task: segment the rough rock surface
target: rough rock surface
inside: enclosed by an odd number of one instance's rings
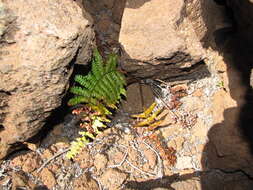
[[[171,112],[166,117],[161,128],[153,132],[159,135],[161,142],[175,150],[177,159],[175,164],[170,166],[169,157],[165,157],[160,146],[148,136],[141,136],[146,127],[135,129],[133,123],[129,123],[129,115],[121,113],[116,117],[112,128],[105,131],[101,134],[71,162],[63,156],[54,159],[38,172],[38,168],[49,159],[68,147],[69,142],[73,137],[69,134],[74,130],[74,126],[58,125],[52,130],[37,149],[10,159],[9,164],[2,164],[0,174],[4,180],[0,181],[6,187],[20,178],[8,178],[10,171],[21,169],[26,173],[30,173],[29,179],[36,186],[43,185],[49,188],[62,189],[66,188],[73,189],[96,189],[105,187],[109,189],[171,189],[182,190],[186,189],[209,190],[227,189],[238,190],[242,189],[251,190],[253,183],[251,179],[252,171],[252,158],[246,143],[239,133],[238,128],[238,116],[240,108],[244,101],[243,96],[245,89],[242,85],[238,73],[232,68],[226,66],[221,56],[214,52],[210,52],[206,61],[212,73],[211,77],[199,80],[186,86],[188,95],[181,99],[182,103],[181,107],[174,111],[181,115],[190,113],[198,116],[196,124],[186,128],[179,123],[164,125],[171,122]],[[128,92],[129,96],[127,105],[131,107],[141,105],[140,97],[137,101],[135,96],[145,96],[146,94],[141,94],[138,85],[132,85]],[[230,77],[234,80],[230,86],[229,82]],[[223,86],[217,85],[223,80]]]
[[[84,1],[82,2],[85,9],[89,12],[92,17],[94,21],[94,27],[96,34],[96,43],[98,47],[102,54],[107,54],[111,53],[114,49],[118,49],[119,43],[118,45],[118,40],[120,29],[121,20],[126,0],[106,0],[108,1],[100,0],[94,0],[92,1]]]
[[[232,27],[232,20],[228,16],[226,13],[226,9],[225,6],[221,6],[217,4],[214,0],[213,1],[197,0],[186,0],[185,3],[185,13],[186,17],[182,23],[181,27],[188,29],[189,22],[193,27],[196,33],[199,40],[201,40],[202,44],[205,48],[209,46],[213,46],[215,41],[215,31],[226,28]]]
[[[100,134],[93,143],[89,144],[73,161],[67,160],[65,156],[53,157],[68,147],[73,135],[69,135],[79,126],[71,126],[63,124],[56,126],[43,141],[39,148],[26,152],[22,155],[17,154],[1,165],[0,176],[0,183],[3,187],[14,186],[17,180],[21,181],[17,185],[28,184],[25,186],[30,186],[27,181],[31,182],[36,186],[45,186],[52,189],[96,189],[100,188],[117,189],[137,189],[164,190],[168,189],[185,190],[191,189],[202,190],[230,189],[235,190],[252,190],[253,181],[250,177],[252,172],[252,159],[247,145],[238,132],[238,114],[243,103],[243,96],[245,89],[241,85],[240,77],[234,68],[228,67],[217,53],[211,52],[206,61],[210,67],[212,73],[211,77],[199,80],[186,86],[188,95],[181,99],[182,103],[181,107],[173,111],[181,115],[193,114],[198,116],[196,124],[185,128],[179,123],[171,124],[171,113],[169,112],[161,125],[165,126],[151,132],[158,135],[160,141],[156,141],[150,136],[142,136],[147,127],[134,128],[133,123],[129,123],[129,115],[123,112],[116,116],[113,127]],[[131,86],[128,106],[140,105],[141,101],[135,104],[130,102],[136,101],[135,96],[146,96],[138,91],[138,85]],[[159,142],[163,142],[162,147],[170,147],[175,150],[177,161],[172,166],[169,161],[171,153],[163,152]],[[11,172],[15,173],[23,171],[28,175],[28,181],[17,175],[11,175]],[[41,171],[37,170],[44,163],[54,157]],[[233,85],[229,85],[230,76],[234,80]],[[217,85],[223,80],[224,86]]]
[[[74,188],[74,190],[95,190],[99,189],[99,187],[95,180],[92,179],[85,175],[82,175],[73,182]]]
[[[22,187],[29,189],[49,188],[56,189],[102,189],[106,187],[110,189],[132,189],[169,190],[169,189],[184,190],[194,189],[199,190],[218,190],[222,189],[237,190],[252,190],[253,185],[252,174],[252,157],[244,137],[240,133],[240,116],[245,103],[244,95],[247,90],[241,76],[234,64],[234,58],[231,54],[231,47],[225,46],[230,53],[223,51],[218,52],[210,48],[204,55],[206,64],[210,70],[211,76],[180,86],[185,86],[188,95],[181,99],[182,105],[175,112],[189,119],[191,115],[197,115],[196,124],[186,127],[178,123],[171,124],[171,111],[163,121],[168,124],[151,132],[159,135],[160,141],[152,141],[155,139],[141,135],[146,128],[133,128],[134,123],[129,123],[129,113],[140,112],[144,104],[150,105],[154,98],[138,84],[128,85],[128,96],[122,110],[116,116],[111,124],[111,129],[106,130],[91,143],[72,161],[66,159],[63,154],[58,157],[53,157],[69,147],[69,143],[77,133],[79,127],[71,120],[73,116],[54,128],[37,148],[30,143],[30,151],[15,154],[0,165],[0,188],[7,189]],[[93,0],[84,3],[90,3],[93,9],[97,39],[104,48],[112,50],[117,40],[117,32],[120,27],[112,20],[116,14],[118,24],[121,17],[121,6],[124,0]],[[188,0],[186,7],[187,18],[180,20],[180,27],[191,34],[191,29],[186,27],[189,19],[192,23],[198,38],[211,40],[204,44],[212,47],[216,44],[211,33],[221,25],[212,19],[220,14],[209,6],[214,5],[212,1],[198,0]],[[173,166],[169,164],[168,159],[173,157],[165,157],[160,145],[174,148],[177,161]],[[242,56],[246,52],[243,45],[234,47]],[[42,170],[38,171],[39,166],[53,158]],[[248,96],[251,103],[253,96]],[[238,59],[238,63],[244,63],[240,59]],[[212,28],[212,23],[218,26]],[[252,118],[251,112],[248,118]]]
[[[169,1],[157,0],[153,0],[149,1],[145,0],[137,1],[131,0],[127,0],[122,19],[119,41],[121,43],[125,59],[121,66],[125,71],[129,72],[131,76],[140,77],[156,77],[169,78],[187,74],[196,71],[202,67],[196,63],[198,63],[205,58],[205,52],[201,41],[204,37],[210,35],[206,32],[208,30],[205,18],[201,11],[203,9],[202,5],[207,7],[211,7],[213,11],[216,15],[222,11],[215,3],[204,3],[201,1],[193,1],[173,0]],[[209,27],[215,29],[217,22],[213,23],[209,22]],[[217,21],[222,18],[219,16],[215,16]]]
[[[88,20],[83,17],[82,9],[73,1],[65,0],[61,1],[37,0],[28,3],[21,0],[7,0],[2,5],[4,11],[0,11],[1,13],[11,15],[13,19],[2,22],[0,27],[3,29],[1,34],[0,63],[0,76],[1,80],[0,87],[0,154],[0,159],[4,157],[9,152],[12,145],[22,142],[34,135],[40,130],[44,123],[45,119],[49,116],[51,111],[58,107],[61,103],[61,99],[68,87],[68,81],[73,69],[72,61],[78,52],[87,51],[91,45],[94,36]],[[84,62],[89,57],[83,57]],[[1,15],[1,20],[5,17]]]
[[[176,33],[176,28],[175,23],[180,19],[181,13],[180,13],[184,6],[184,1],[160,1],[162,0],[154,1],[146,1],[144,0],[140,1],[128,0],[123,15],[119,40],[122,44],[125,51],[129,56],[130,58],[141,61],[151,61],[157,59],[168,59],[172,57],[175,52],[183,52],[185,48],[184,44],[184,40]]]

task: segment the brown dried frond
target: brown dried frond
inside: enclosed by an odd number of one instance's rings
[[[161,157],[162,157],[163,160],[167,160],[170,165],[170,166],[174,166],[176,163],[177,158],[176,155],[176,151],[175,149],[171,147],[167,147],[167,146],[161,143],[161,139],[159,137],[156,133],[154,133],[150,135],[145,137],[145,139],[148,139],[156,148],[159,152]]]

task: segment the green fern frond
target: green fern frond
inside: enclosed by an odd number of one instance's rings
[[[121,83],[124,85],[126,85],[126,81],[124,75],[119,72],[114,73],[116,74],[119,80],[121,80]]]
[[[83,103],[86,103],[88,101],[87,97],[81,96],[75,96],[75,97],[70,99],[68,102],[69,105],[75,105]]]
[[[109,85],[107,85],[111,93],[111,95],[113,98],[113,99],[118,101],[117,92],[117,88],[115,88],[115,84],[111,77],[108,76],[110,75],[106,75],[105,78],[108,84]]]
[[[116,70],[117,57],[118,56],[114,54],[110,54],[108,58],[107,63],[105,69],[105,70],[107,73],[112,71]]]
[[[105,65],[104,66],[103,60],[97,49],[94,52],[94,56],[92,62],[92,71],[85,76],[80,75],[76,75],[75,81],[81,85],[82,87],[73,86],[69,91],[78,96],[73,98],[69,100],[69,105],[73,105],[81,103],[93,104],[92,99],[99,100],[95,104],[99,102],[105,106],[105,107],[109,107],[115,109],[117,104],[121,98],[121,95],[126,95],[124,87],[126,83],[123,75],[116,70],[117,56],[113,54],[110,55]],[[98,106],[101,107],[103,106]]]
[[[112,114],[109,110],[109,108],[113,109],[117,109],[117,105],[121,99],[121,95],[126,96],[126,91],[124,87],[126,84],[124,76],[116,70],[117,62],[117,56],[114,54],[109,55],[105,65],[103,62],[103,59],[96,48],[93,53],[92,67],[90,72],[85,76],[80,75],[76,75],[74,79],[80,86],[75,86],[70,89],[70,92],[74,94],[75,96],[69,100],[68,105],[74,105],[83,103],[92,110],[95,111],[96,115],[91,116],[91,123],[92,130],[84,131],[80,132],[80,137],[73,142],[71,144],[70,150],[67,154],[67,158],[71,159],[75,157],[81,150],[85,146],[86,146],[90,139],[94,139],[97,134],[101,133],[99,128],[104,128],[107,126],[103,123],[111,121],[105,116]]]
[[[89,97],[89,95],[87,91],[82,88],[78,86],[75,86],[70,88],[70,92],[76,95],[87,97]]]
[[[92,72],[98,81],[99,79],[100,81],[101,76],[102,77],[104,73],[103,62],[103,60],[97,49],[95,49],[93,53],[92,68]]]
[[[89,85],[90,87],[90,81],[89,83],[88,75],[84,76],[80,75],[76,75],[74,79],[76,82],[85,87],[88,88]]]

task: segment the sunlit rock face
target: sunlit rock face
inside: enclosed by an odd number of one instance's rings
[[[189,1],[178,0],[162,1],[164,0],[150,1],[140,0],[142,1],[127,0],[122,18],[121,27],[119,38],[119,42],[121,43],[125,60],[122,64],[123,69],[135,77],[171,78],[180,76],[195,72],[202,67],[197,66],[198,63],[205,58],[205,42],[211,38],[211,34],[221,22],[223,9],[221,6],[217,6],[214,2],[197,1],[187,0]],[[211,20],[211,14],[213,15]]]
[[[61,103],[61,100],[67,89],[70,75],[72,74],[73,66],[71,62],[74,58],[84,64],[90,57],[90,51],[94,36],[90,21],[84,17],[83,11],[74,1],[64,0],[57,0],[53,1],[47,0],[36,0],[27,2],[20,0],[8,0],[1,4],[1,24],[0,28],[1,32],[0,63],[0,123],[1,127],[0,136],[0,159],[4,157],[11,149],[12,145],[22,142],[36,134],[42,127],[46,118],[50,115],[51,111],[58,107]],[[86,52],[86,57],[78,57],[77,52]]]

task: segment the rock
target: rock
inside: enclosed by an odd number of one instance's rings
[[[185,23],[186,25],[183,24],[184,27],[188,28],[187,23],[188,22],[190,21],[197,35],[198,39],[200,39],[204,45],[205,46],[214,46],[215,35],[214,32],[219,29],[228,28],[232,26],[232,21],[228,17],[226,13],[226,8],[217,4],[216,1],[212,1],[198,0],[197,1],[191,0],[186,0],[185,7],[186,20],[189,20]]]
[[[128,113],[133,114],[139,113],[145,111],[144,109],[147,109],[154,101],[154,97],[152,91],[150,87],[146,85],[142,85],[137,83],[136,83],[129,85],[127,88],[127,99],[122,101],[123,103],[123,110]]]
[[[148,162],[144,164],[143,168],[147,171],[147,170],[151,168],[152,170],[155,166],[157,161],[157,155],[154,153],[155,152],[149,149],[147,149],[143,151],[143,153]]]
[[[180,170],[193,168],[192,159],[191,157],[187,156],[181,156],[183,157],[179,157],[177,158],[177,162],[175,166],[175,167]]]
[[[74,161],[78,163],[80,166],[80,168],[85,169],[92,167],[94,160],[89,153],[88,150],[84,149],[74,158]]]
[[[12,160],[10,164],[12,168],[17,167],[21,167],[24,172],[31,173],[36,170],[36,169],[40,167],[40,164],[41,160],[39,156],[34,152],[29,152],[28,154],[24,154],[16,157]]]
[[[173,25],[180,17],[180,11],[183,7],[184,4],[183,1],[170,1],[165,2],[160,0],[147,2],[143,1],[138,2],[131,0],[126,1],[126,5],[123,16],[122,21],[119,41],[123,46],[125,51],[129,56],[132,59],[143,61],[151,61],[155,59],[170,58],[175,51],[184,49],[183,45],[184,41],[179,36],[175,34],[175,29]],[[175,39],[174,41],[170,41],[171,39]],[[137,4],[144,4],[140,6]],[[161,19],[164,17],[165,19]]]
[[[74,180],[73,182],[74,190],[95,190],[99,189],[99,187],[95,180],[94,180],[86,175],[84,174]]]
[[[124,58],[121,65],[124,70],[135,77],[154,77],[167,78],[180,76],[197,71],[202,67],[193,68],[194,65],[204,59],[205,55],[205,51],[201,43],[202,38],[206,35],[207,30],[204,16],[200,13],[202,7],[195,6],[191,6],[191,10],[189,7],[192,1],[174,0],[169,1],[157,0],[152,0],[147,2],[143,0],[139,1],[127,0],[122,19],[119,41],[122,45]],[[215,10],[218,9],[214,2],[212,5]],[[198,3],[200,6],[202,1],[193,1]],[[201,20],[200,26],[196,24]],[[210,23],[210,26],[214,25],[214,23]],[[202,3],[208,7],[206,4],[207,3]]]
[[[53,152],[51,150],[47,149],[45,149],[41,155],[41,158],[47,160],[51,158],[52,156],[53,158]]]
[[[2,38],[3,43],[0,49],[0,76],[1,80],[0,87],[0,129],[0,160],[13,150],[13,144],[18,145],[18,142],[24,142],[35,134],[41,129],[51,112],[61,104],[61,100],[65,93],[68,87],[68,81],[72,73],[73,65],[69,63],[76,58],[80,63],[82,59],[84,64],[89,58],[89,56],[79,58],[76,52],[85,52],[89,55],[88,49],[92,47],[94,35],[90,26],[91,24],[87,19],[83,17],[82,11],[78,5],[72,1],[67,0],[59,1],[36,0],[29,3],[19,0],[5,1],[4,7],[7,13],[16,19],[11,22],[5,21],[6,29]]]
[[[199,189],[211,190],[216,189],[220,189],[239,190],[251,190],[253,186],[252,187],[253,183],[252,180],[247,177],[247,175],[246,175],[241,172],[232,172],[224,173],[220,171],[215,170],[207,173],[204,173],[201,177],[201,188]]]
[[[100,181],[102,185],[106,188],[111,189],[121,189],[120,187],[127,178],[127,174],[124,173],[119,171],[120,170],[114,169],[109,169],[105,171],[100,178]]]
[[[203,140],[204,142],[206,138],[208,133],[208,129],[203,122],[204,121],[200,121],[196,123],[192,129],[192,135],[196,136],[198,138]]]
[[[12,172],[12,177],[11,175],[12,181],[12,189],[34,189],[35,185],[35,184],[30,181],[32,180],[29,180],[29,178],[26,173],[21,170],[20,171],[14,172]]]
[[[103,2],[105,7],[109,9],[112,9],[115,3],[115,0],[106,0]]]
[[[185,139],[183,137],[179,136],[177,137],[175,137],[175,139],[168,142],[167,145],[168,147],[172,147],[173,148],[178,152],[182,149],[183,145],[183,144],[185,141]]]
[[[97,154],[94,159],[94,165],[99,173],[100,171],[105,169],[108,163],[108,160],[105,155],[101,154]]]
[[[243,1],[234,0],[236,1],[228,0],[226,2],[232,13],[235,21],[235,26],[236,32],[231,41],[230,49],[232,49],[231,54],[226,57],[232,57],[232,63],[240,73],[240,78],[246,87],[247,88],[246,92],[243,96],[245,102],[241,109],[240,113],[240,117],[239,121],[241,129],[245,139],[247,139],[251,149],[251,154],[253,151],[253,134],[251,125],[253,120],[252,113],[253,104],[252,103],[252,96],[253,92],[252,85],[252,71],[253,65],[252,67],[253,54],[252,56],[253,40],[252,35],[253,29],[253,25],[251,21],[253,17],[253,6],[252,1],[248,0],[241,0]],[[230,77],[229,84],[232,84],[231,81],[234,78]],[[237,90],[231,91],[237,94]],[[236,101],[239,97],[235,97]],[[234,99],[234,95],[231,93],[233,96]]]
[[[171,185],[172,188],[176,190],[201,190],[201,182],[197,179],[193,180],[195,179],[190,179],[188,180],[176,182]]]
[[[229,74],[231,78],[230,81],[230,91],[233,92],[233,98],[227,94],[223,91],[219,91],[214,94],[213,99],[213,105],[211,110],[216,110],[213,112],[214,124],[208,133],[209,142],[207,144],[204,151],[205,153],[203,157],[202,162],[203,166],[205,166],[205,161],[204,157],[208,159],[208,164],[205,169],[210,169],[219,168],[225,171],[235,171],[240,170],[250,176],[253,176],[253,168],[251,164],[253,161],[249,146],[245,138],[242,134],[240,130],[239,121],[239,116],[241,109],[244,104],[245,87],[242,85],[239,74],[231,69]]]
[[[116,165],[120,163],[121,163],[124,158],[124,154],[121,152],[112,152],[114,153],[110,153],[110,156],[108,164],[109,167]]]
[[[225,121],[213,126],[209,132],[208,136],[209,138],[209,142],[206,147],[204,151],[207,152],[208,160],[209,160],[208,164],[209,164],[208,168],[220,168],[225,171],[232,171],[241,170],[248,174],[249,176],[253,176],[253,168],[249,163],[253,162],[251,153],[247,143],[242,137],[239,131],[235,126],[236,126],[233,120],[231,121]],[[229,118],[236,118],[236,113],[235,109],[231,109],[225,112],[226,119],[229,114]]]
[[[198,89],[194,91],[192,95],[192,96],[199,97],[203,96],[203,90],[202,89]]]
[[[115,23],[120,24],[121,22],[122,17],[124,8],[126,3],[126,0],[116,0],[118,1],[114,1],[114,5],[112,9],[112,13],[113,19]]]
[[[52,189],[56,184],[56,180],[53,173],[49,170],[49,169],[45,168],[41,171],[40,175],[42,182],[50,189]]]
[[[9,29],[10,31],[10,26],[13,21],[14,23],[15,17],[12,15],[11,15],[9,11],[3,2],[1,0],[0,5],[0,42],[8,42],[8,37],[10,32]],[[1,52],[2,55],[6,54],[8,52]],[[6,68],[9,66],[11,65],[7,65]]]
[[[108,15],[104,14],[106,15],[102,15],[98,22],[96,26],[97,26],[97,30],[100,31],[108,31],[111,27],[113,23],[112,23],[111,19]]]

